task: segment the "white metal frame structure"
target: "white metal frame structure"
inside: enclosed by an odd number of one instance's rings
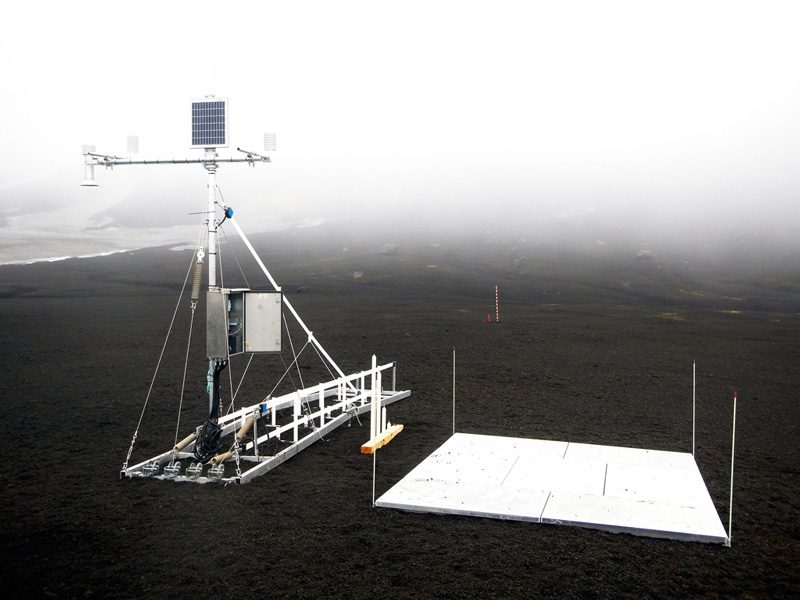
[[[121,469],[120,477],[147,477],[204,483],[211,481],[244,483],[273,469],[351,419],[370,410],[373,397],[377,397],[383,406],[408,397],[411,392],[371,388],[366,384],[384,371],[395,368],[394,363],[387,363],[362,372],[342,377],[240,409],[219,419],[222,437],[235,434],[228,450],[212,457],[207,474],[203,475],[203,464],[192,462],[185,472],[181,472],[181,461],[195,461],[193,453],[197,437],[196,431],[177,444],[174,448],[133,466]],[[289,442],[288,446],[273,455],[259,453],[259,447],[272,441]],[[235,463],[236,473],[225,478],[224,463]],[[252,427],[252,441],[241,443]],[[280,416],[287,409],[291,410],[287,416]],[[263,431],[259,432],[259,422],[263,423]]]
[[[137,427],[120,474],[121,478],[148,477],[157,479],[203,483],[214,481],[243,483],[272,469],[350,419],[369,410],[373,398],[384,406],[408,397],[411,392],[395,390],[396,375],[394,362],[378,366],[374,356],[372,367],[360,373],[345,375],[302,320],[285,295],[281,294],[283,307],[289,311],[319,355],[337,373],[332,380],[277,397],[268,396],[262,401],[224,415],[220,415],[219,373],[227,367],[231,355],[213,355],[209,349],[208,368],[209,415],[206,422],[171,448],[145,461],[128,466],[138,434]],[[192,316],[198,301],[202,264],[208,264],[208,293],[231,292],[222,288],[218,279],[218,229],[223,222],[230,222],[276,292],[282,291],[234,218],[232,209],[217,201],[216,173],[219,163],[246,163],[252,166],[257,162],[271,162],[269,157],[238,148],[245,156],[241,158],[219,158],[215,148],[227,146],[227,100],[225,99],[225,118],[214,138],[225,142],[203,148],[204,157],[195,159],[139,160],[96,153],[94,146],[84,146],[85,178],[82,186],[95,187],[94,166],[110,168],[121,165],[180,164],[200,164],[206,169],[208,176],[207,210],[204,224],[207,234],[205,245],[199,243],[192,299]],[[274,441],[289,444],[284,449],[271,455],[262,448]],[[381,374],[391,368],[393,373],[391,390],[383,390]],[[275,150],[275,134],[264,134],[265,150]],[[235,474],[226,476],[225,465],[235,464]],[[207,310],[208,324],[220,317]],[[181,461],[193,459],[184,472]],[[217,209],[222,208],[223,217],[218,220]]]

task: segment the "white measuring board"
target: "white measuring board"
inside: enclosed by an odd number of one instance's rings
[[[725,544],[727,536],[692,454],[631,448],[470,434],[456,434],[377,500],[376,506],[418,512],[452,514],[580,526],[645,536]]]

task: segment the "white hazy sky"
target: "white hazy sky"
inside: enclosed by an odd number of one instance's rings
[[[632,1],[462,2],[261,1],[15,2],[0,0],[0,79],[4,90],[0,115],[0,208],[40,202],[99,204],[145,199],[187,204],[187,211],[202,203],[205,178],[199,167],[121,167],[110,173],[98,169],[99,189],[82,189],[82,143],[95,143],[98,151],[125,154],[127,134],[139,134],[142,158],[186,158],[200,155],[189,149],[189,100],[209,94],[230,98],[232,146],[260,150],[264,131],[277,133],[278,147],[271,166],[222,166],[218,181],[232,206],[257,206],[260,214],[392,208],[436,214],[550,214],[557,211],[619,210],[647,218],[761,218],[783,224],[799,220],[800,185],[800,1]]]

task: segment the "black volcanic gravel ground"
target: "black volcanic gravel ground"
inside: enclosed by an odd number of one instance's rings
[[[722,520],[727,524],[732,397],[739,398],[732,547],[653,539],[581,529],[472,518],[410,514],[371,507],[371,458],[358,453],[367,432],[356,424],[342,428],[272,472],[244,486],[193,485],[118,478],[191,254],[160,249],[59,263],[0,267],[0,329],[2,333],[2,488],[0,554],[7,598],[592,598],[799,598],[799,549],[800,291],[797,262],[687,261],[624,252],[564,251],[543,246],[525,256],[512,244],[485,245],[464,253],[448,244],[411,246],[383,256],[377,244],[351,242],[346,253],[339,238],[315,252],[302,252],[287,234],[278,252],[265,251],[265,259],[306,322],[346,373],[366,368],[374,352],[381,362],[399,361],[398,386],[413,393],[389,411],[406,429],[378,455],[378,494],[387,489],[449,437],[452,347],[457,351],[458,430],[468,432],[691,451],[691,361],[698,361],[697,459]],[[178,381],[155,394],[132,458],[140,461],[172,444]],[[188,414],[203,414],[203,356],[192,367]],[[494,284],[501,286],[501,323],[484,322],[493,307]]]

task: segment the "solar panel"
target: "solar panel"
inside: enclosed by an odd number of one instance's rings
[[[205,148],[228,147],[227,129],[228,130],[227,98],[207,98],[200,100],[191,101],[192,123],[192,129],[191,148]]]

